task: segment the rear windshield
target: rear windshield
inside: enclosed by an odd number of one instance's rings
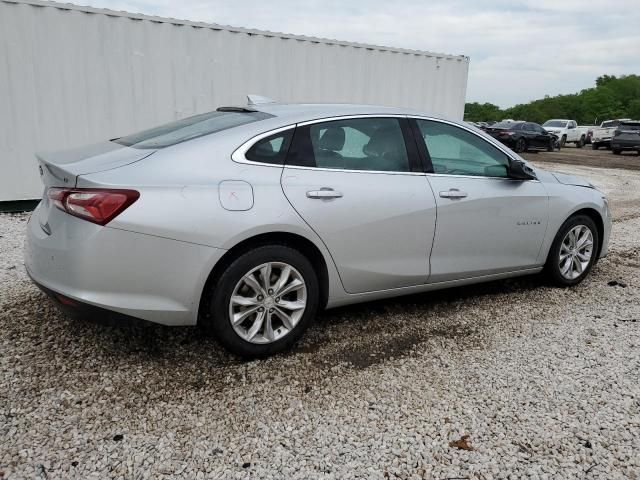
[[[620,123],[619,128],[621,130],[640,130],[640,122],[633,122],[625,123],[627,122],[624,122]]]
[[[601,127],[604,128],[609,128],[618,126],[620,123],[620,121],[616,120],[612,120],[614,121],[606,121],[602,123]]]
[[[567,121],[555,120],[549,120],[543,124],[543,127],[549,127],[564,128],[566,127],[568,122]]]
[[[163,125],[134,134],[112,140],[122,145],[130,147],[155,149],[162,148],[192,139],[257,121],[273,117],[273,115],[261,112],[224,112],[216,111],[197,115]]]

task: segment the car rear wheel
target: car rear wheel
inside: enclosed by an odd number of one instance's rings
[[[598,231],[594,222],[590,217],[583,215],[578,215],[568,219],[560,228],[551,247],[545,268],[551,281],[558,286],[566,287],[578,284],[586,277],[596,260],[599,243]]]
[[[563,135],[560,141],[560,145],[563,149],[565,147],[567,138],[566,135]]]
[[[230,263],[215,281],[207,316],[203,320],[203,326],[214,335],[227,350],[246,358],[265,357],[288,349],[299,339],[315,317],[319,302],[319,286],[316,274],[310,261],[300,252],[286,245],[265,245],[246,252]]]
[[[516,142],[515,148],[515,152],[517,153],[521,153],[526,151],[527,150],[527,146],[526,142],[524,138],[519,138]]]
[[[585,138],[583,135],[576,143],[576,147],[578,148],[582,148],[584,146],[585,142]]]
[[[598,143],[593,143],[592,141],[592,150],[598,150],[600,146],[600,144]]]

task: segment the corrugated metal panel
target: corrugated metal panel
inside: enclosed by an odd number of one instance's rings
[[[411,107],[455,118],[463,118],[468,68],[468,57],[374,46],[155,17],[35,0],[0,0],[0,201],[40,197],[41,189],[33,155],[34,151],[62,149],[119,136],[168,121],[213,109],[220,105],[245,104],[247,93],[255,93],[271,97],[283,102],[349,102]]]

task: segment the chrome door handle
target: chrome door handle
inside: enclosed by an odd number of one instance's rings
[[[443,198],[448,198],[455,199],[464,198],[468,196],[469,195],[465,192],[461,191],[457,189],[451,189],[447,191],[441,191],[439,192],[439,196]]]
[[[306,196],[311,199],[324,199],[339,198],[343,196],[341,192],[328,188],[322,188],[319,190],[306,191]]]

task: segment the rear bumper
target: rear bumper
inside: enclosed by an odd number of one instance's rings
[[[52,290],[37,282],[26,270],[34,284],[50,297],[56,307],[68,316],[78,320],[87,320],[97,324],[113,326],[124,326],[149,325],[151,322],[127,315],[95,306],[72,299],[58,292]]]
[[[220,249],[100,226],[78,219],[57,210],[51,215],[65,215],[64,221],[56,221],[57,227],[48,235],[38,223],[37,209],[28,225],[24,255],[27,272],[35,283],[60,301],[60,295],[83,307],[94,307],[112,312],[111,319],[132,317],[166,325],[193,325],[197,323],[198,309],[203,288],[210,271],[225,251]],[[76,313],[89,312],[88,308],[80,308]]]

